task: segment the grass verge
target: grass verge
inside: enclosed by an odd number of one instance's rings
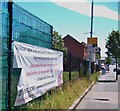
[[[83,93],[93,82],[97,82],[98,77],[100,74],[100,72],[98,72],[96,73],[91,75],[90,78],[86,77],[81,78],[73,80],[74,81],[69,81],[62,85],[63,86],[52,91],[50,95],[45,95],[43,100],[37,99],[33,102],[26,103],[28,104],[20,108],[23,109],[25,108],[26,110],[28,109],[29,111],[33,109],[45,109],[49,110],[56,109],[68,109],[76,99],[80,97]]]

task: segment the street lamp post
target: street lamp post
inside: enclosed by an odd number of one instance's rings
[[[117,56],[116,59],[116,80],[118,80],[117,69]]]
[[[92,0],[91,11],[91,25],[90,38],[92,38],[93,30],[93,8],[94,4],[93,0]],[[91,73],[91,50],[89,53],[89,63],[88,74],[90,77]]]
[[[93,10],[94,6],[93,8],[94,4],[93,0],[92,0],[91,11],[91,27],[90,36],[92,39],[93,29]]]
[[[91,73],[91,52],[89,52],[89,63],[88,74],[90,77]]]
[[[117,70],[119,69],[117,69],[118,57],[116,55],[116,80],[118,80],[118,75]],[[118,46],[117,55],[119,52],[118,51],[120,50],[120,46]]]

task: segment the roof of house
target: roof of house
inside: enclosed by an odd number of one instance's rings
[[[81,43],[75,39],[75,38],[68,34],[63,38],[63,40],[70,39],[77,43],[79,43],[81,45],[86,46],[86,43],[85,42],[81,42]]]

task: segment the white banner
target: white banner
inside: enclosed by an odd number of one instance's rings
[[[44,94],[49,90],[54,87],[61,85],[63,82],[62,76],[63,72],[63,52],[51,50],[51,49],[44,48],[35,46],[28,44],[17,42],[15,40],[14,45],[14,60],[13,67],[16,68],[22,68],[20,77],[19,82],[17,88],[17,95],[15,103],[15,106],[18,106],[26,103]]]

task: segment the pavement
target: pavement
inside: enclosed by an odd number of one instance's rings
[[[95,84],[94,85],[91,89],[80,102],[75,109],[77,110],[82,109],[100,109],[100,111],[103,109],[103,110],[107,109],[105,110],[110,109],[114,109],[114,111],[118,109],[119,109],[118,104],[119,103],[118,100],[118,83],[120,83],[120,77],[117,79],[119,79],[117,82],[116,79],[116,73],[113,72],[113,70],[114,66],[110,66],[110,71],[103,75],[101,75],[97,83]]]
[[[107,70],[105,74],[101,74],[101,76],[98,80],[98,82],[116,82],[116,72],[113,72],[113,69],[116,67],[111,65],[110,67],[110,71],[108,72]]]
[[[98,80],[98,82],[116,82],[116,72],[106,72],[106,74],[101,75],[101,76]]]

